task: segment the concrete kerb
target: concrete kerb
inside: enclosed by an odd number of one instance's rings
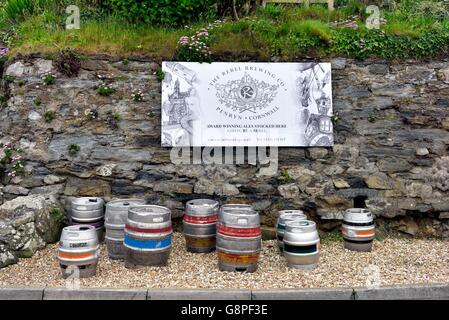
[[[37,288],[0,288],[0,300],[41,300],[43,299],[44,287],[41,287]]]
[[[430,285],[422,285],[382,287],[376,289],[360,288],[353,288],[287,289],[235,290],[209,289],[116,289],[94,288],[73,289],[61,288],[0,288],[0,300],[225,300],[229,301],[236,300],[353,300],[407,300],[411,299],[436,300],[449,300],[449,284],[434,284]]]
[[[206,289],[202,290],[194,289],[150,289],[148,292],[148,299],[151,300],[251,300],[252,297],[251,290],[235,290],[213,289]]]
[[[44,288],[43,300],[147,300],[148,290],[144,289],[107,289],[95,288],[77,289],[55,288]]]

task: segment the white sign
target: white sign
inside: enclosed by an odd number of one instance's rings
[[[162,125],[161,144],[168,147],[183,146],[333,146],[331,67],[330,63],[224,63],[163,62],[162,66],[165,76],[162,85]]]

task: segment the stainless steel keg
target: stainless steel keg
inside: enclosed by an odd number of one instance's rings
[[[73,275],[75,278],[78,274],[80,278],[90,277],[95,275],[100,253],[99,243],[96,231],[93,226],[85,225],[76,225],[63,228],[59,244],[58,257],[63,277],[66,278]]]
[[[283,240],[285,229],[285,223],[288,221],[292,221],[307,220],[307,216],[304,214],[302,210],[282,210],[278,212],[277,227],[276,231],[277,235],[277,238],[278,248],[281,254],[283,254]]]
[[[70,224],[73,225],[87,224],[95,227],[97,231],[99,241],[102,242],[104,238],[104,203],[103,199],[96,197],[82,197],[78,198],[75,198],[71,201]]]
[[[112,200],[106,204],[105,221],[105,227],[106,231],[105,240],[108,252],[109,258],[114,259],[125,259],[125,250],[123,244],[125,234],[124,230],[128,215],[128,211],[131,207],[146,204],[145,200],[141,199],[120,199],[116,200]]]
[[[222,210],[217,228],[217,244],[218,266],[221,271],[254,272],[257,270],[259,256],[261,249],[261,239],[260,218],[258,212],[247,208],[240,209],[234,208],[231,210]]]
[[[142,205],[129,208],[127,222],[125,226],[125,237],[124,241],[125,251],[125,267],[130,268],[139,266],[162,265],[167,265],[172,242],[172,232],[171,211],[166,207],[154,205]]]
[[[186,211],[183,218],[183,230],[186,241],[186,245],[187,251],[198,253],[206,253],[215,250],[216,246],[216,228],[218,217],[219,204],[217,201],[208,199],[197,199],[186,202]]]
[[[344,247],[350,250],[365,252],[372,250],[372,246],[375,235],[375,227],[372,213],[368,209],[356,208],[350,208],[345,211],[342,227],[342,233],[344,240]]]
[[[314,269],[318,264],[320,252],[320,239],[315,222],[307,220],[301,220],[297,221],[287,221],[283,240],[284,244],[284,256],[287,261],[287,265],[292,268],[305,269]]]

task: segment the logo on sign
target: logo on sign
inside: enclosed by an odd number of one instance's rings
[[[285,85],[283,81],[272,72],[260,67],[250,67],[239,67],[231,68],[215,76],[211,83],[215,89],[215,94],[219,103],[229,114],[240,118],[244,117],[250,120],[256,119],[255,115],[259,115],[267,116],[275,112],[280,108],[277,106],[270,106],[278,94],[279,88]]]

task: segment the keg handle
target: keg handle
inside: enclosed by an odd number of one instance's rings
[[[237,224],[241,225],[245,225],[248,224],[248,219],[246,218],[238,218],[237,220]]]
[[[123,205],[128,206],[130,205],[129,202],[124,202]]]
[[[97,202],[99,201],[95,198],[93,199],[89,199],[89,202]]]

